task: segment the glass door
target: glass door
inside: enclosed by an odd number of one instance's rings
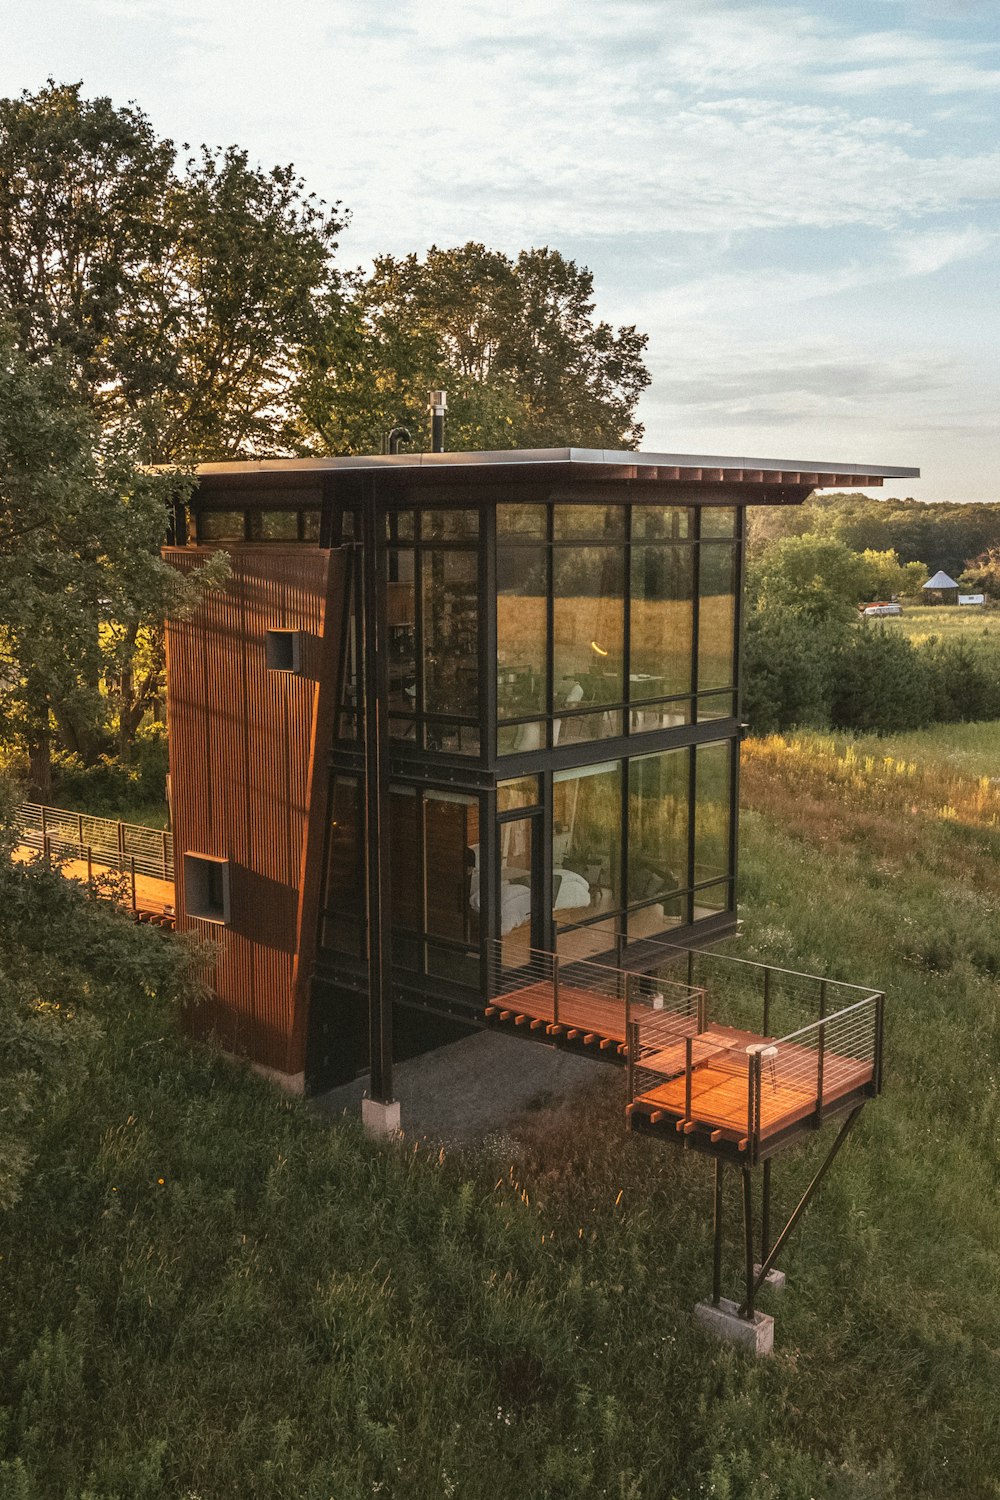
[[[539,810],[531,813],[502,816],[498,822],[498,862],[497,905],[503,969],[519,968],[528,964],[531,948],[544,946],[541,863],[542,839],[542,816]]]

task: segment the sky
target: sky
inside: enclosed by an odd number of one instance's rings
[[[646,331],[652,383],[640,406],[647,451],[920,466],[924,477],[882,490],[930,500],[1000,500],[1000,303],[998,299],[1000,10],[997,0],[812,0],[799,4],[757,4],[728,0],[422,0],[39,0],[7,0],[0,94],[82,79],[86,93],[139,102],[159,131],[179,142],[244,145],[263,165],[293,161],[319,195],[351,210],[339,257],[344,265],[366,265],[373,255],[479,241],[508,252],[548,244],[593,270],[598,316]]]

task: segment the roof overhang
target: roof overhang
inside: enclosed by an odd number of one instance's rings
[[[195,470],[198,478],[264,479],[269,476],[290,478],[376,471],[402,478],[410,474],[426,479],[439,474],[441,478],[472,470],[483,478],[558,478],[605,479],[704,484],[709,485],[786,486],[806,489],[881,486],[886,479],[919,478],[919,468],[892,466],[707,455],[653,453],[573,448],[482,451],[252,460],[199,464]]]

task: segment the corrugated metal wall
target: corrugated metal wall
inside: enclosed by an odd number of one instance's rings
[[[214,1032],[223,1046],[283,1073],[295,1075],[304,1069],[306,985],[313,960],[327,790],[327,748],[330,742],[344,572],[344,555],[306,546],[232,545],[232,574],[224,588],[211,592],[191,617],[167,623],[168,700],[172,815],[176,850],[178,925],[219,943],[219,957],[212,976],[213,999],[193,1020],[198,1033]],[[183,883],[183,853],[200,853],[230,860],[231,923],[226,928],[186,916]],[[268,629],[301,631],[300,671],[293,673],[267,669],[265,643]],[[165,557],[184,571],[198,565],[205,552],[171,547]]]

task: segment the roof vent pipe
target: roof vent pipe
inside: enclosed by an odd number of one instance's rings
[[[447,393],[442,390],[435,390],[430,393],[429,404],[431,413],[432,431],[431,452],[444,452],[444,420],[447,407]]]
[[[394,426],[389,433],[387,440],[387,451],[389,455],[398,454],[400,443],[409,444],[412,440],[409,430],[402,426]]]

